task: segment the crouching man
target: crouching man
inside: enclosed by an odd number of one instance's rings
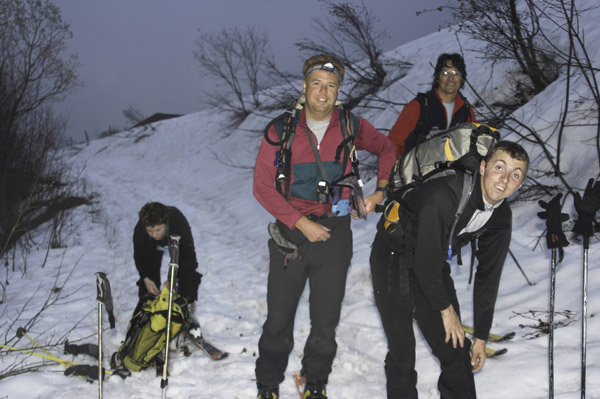
[[[385,361],[388,399],[417,399],[417,373],[415,369],[415,339],[413,331],[413,316],[416,320],[431,350],[440,362],[441,372],[438,383],[441,398],[475,399],[476,395],[473,373],[481,370],[486,359],[485,345],[491,327],[502,269],[510,244],[512,227],[510,207],[506,199],[522,186],[529,166],[529,156],[519,144],[500,140],[481,162],[474,189],[464,210],[455,225],[455,217],[462,194],[463,178],[461,172],[447,176],[428,180],[408,193],[400,201],[399,220],[405,235],[394,239],[386,231],[383,217],[379,223],[370,258],[374,294],[388,343],[388,351]],[[474,314],[474,345],[466,338],[461,323],[460,310],[448,259],[473,239],[477,244],[475,255],[478,262],[473,292]]]

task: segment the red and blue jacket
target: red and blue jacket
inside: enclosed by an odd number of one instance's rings
[[[292,230],[296,222],[303,216],[325,214],[331,212],[331,203],[323,204],[316,201],[317,185],[321,178],[314,153],[305,131],[312,135],[313,141],[317,143],[316,137],[308,127],[304,110],[302,110],[300,121],[296,126],[291,151],[291,184],[289,201],[280,194],[275,186],[276,162],[280,147],[271,145],[263,138],[257,157],[254,172],[253,192],[260,204],[272,215]],[[363,150],[378,156],[378,179],[387,180],[396,158],[394,144],[361,116],[358,130],[355,134],[354,144],[357,150]],[[350,162],[346,162],[346,170],[341,172],[341,166],[336,169],[334,164],[337,148],[344,139],[339,120],[339,109],[335,107],[331,116],[329,125],[323,138],[319,144],[318,152],[327,171],[330,182],[351,172],[352,166]],[[268,132],[269,138],[275,142],[280,141],[275,127],[271,126]],[[333,175],[329,176],[330,171]]]

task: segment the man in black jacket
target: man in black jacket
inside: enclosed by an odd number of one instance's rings
[[[186,218],[176,207],[168,206],[158,202],[149,202],[144,205],[139,212],[139,219],[134,229],[133,240],[135,265],[141,278],[137,281],[139,301],[136,311],[142,305],[149,296],[156,296],[160,294],[161,278],[161,264],[164,252],[169,257],[170,236],[181,236],[179,244],[180,249],[177,278],[177,292],[187,300],[191,316],[189,332],[196,337],[201,337],[200,327],[198,321],[193,317],[198,288],[200,284],[202,275],[196,271],[198,265],[191,228]]]
[[[378,231],[373,244],[370,260],[375,298],[388,342],[388,353],[385,360],[388,399],[417,399],[415,361],[415,339],[413,331],[413,316],[417,319],[420,328],[433,353],[440,361],[441,371],[438,387],[442,399],[456,398],[465,399],[476,399],[473,373],[481,369],[486,359],[485,344],[491,327],[502,268],[509,248],[512,227],[510,207],[506,199],[522,186],[529,164],[528,154],[520,145],[503,140],[492,148],[481,164],[474,189],[464,210],[453,231],[454,220],[462,194],[463,172],[428,180],[405,195],[400,202],[400,222],[406,235],[398,241],[386,232],[383,217],[378,226]],[[477,239],[476,255],[478,262],[474,286],[474,345],[465,336],[461,323],[459,306],[448,260],[472,239]]]

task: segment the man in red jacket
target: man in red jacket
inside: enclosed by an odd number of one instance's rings
[[[259,343],[259,356],[255,365],[259,399],[279,398],[278,386],[283,381],[289,355],[294,345],[293,332],[296,309],[307,280],[310,285],[310,307],[311,329],[304,350],[302,373],[306,380],[303,396],[308,399],[326,399],[325,387],[336,352],[335,330],[338,324],[345,290],[346,277],[352,255],[352,235],[348,208],[340,205],[352,195],[350,188],[339,190],[340,202],[328,195],[338,189],[331,183],[353,172],[348,157],[341,110],[335,106],[344,76],[344,67],[336,58],[324,54],[311,57],[304,62],[302,87],[306,100],[294,132],[289,163],[289,190],[277,188],[276,177],[282,146],[270,144],[280,142],[276,125],[272,124],[261,144],[256,161],[254,177],[254,195],[264,208],[278,220],[272,226],[280,237],[298,249],[294,256],[285,253],[272,238],[268,243],[270,259],[267,293],[267,316]],[[355,150],[365,150],[378,156],[377,191],[363,199],[363,204],[354,203],[355,208],[361,205],[368,215],[383,198],[383,192],[395,159],[395,151],[392,143],[363,118],[359,118],[358,128],[352,134]]]
[[[397,156],[402,155],[418,144],[432,129],[443,130],[464,122],[476,122],[473,109],[459,90],[463,87],[467,74],[464,59],[458,54],[444,54],[439,55],[434,72],[434,80],[432,89],[425,94],[421,93],[404,107],[388,136],[395,145],[397,150]],[[424,110],[419,99],[419,95],[426,106]]]

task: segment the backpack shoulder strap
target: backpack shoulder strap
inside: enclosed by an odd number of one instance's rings
[[[301,114],[298,108],[292,107],[283,114],[272,120],[265,128],[263,134],[265,139],[270,145],[279,146],[280,148],[277,152],[275,163],[277,168],[275,185],[278,192],[287,199],[290,191],[291,158],[292,154],[291,149],[295,134],[296,127],[299,122]],[[274,141],[269,138],[269,131],[271,127],[275,127],[279,141]]]
[[[348,110],[346,110],[340,107],[339,112],[339,119],[343,136],[344,138],[336,150],[335,162],[338,163],[341,157],[341,151],[345,152],[342,170],[345,172],[348,160],[351,161],[353,170],[357,177],[359,177],[358,163],[359,164],[356,152],[354,148],[354,143],[360,124],[360,117]]]
[[[341,155],[341,150],[348,149],[347,156],[351,156],[352,149],[354,140],[356,136],[360,123],[359,116],[354,114],[351,111],[343,109],[341,106],[339,109],[339,120],[341,127],[342,134],[344,139],[338,147],[336,153],[335,161],[339,162]]]
[[[418,92],[416,98],[420,105],[420,113],[419,118],[414,130],[411,134],[415,132],[421,131],[426,121],[428,120],[430,112],[430,105],[428,97],[425,93]]]
[[[453,225],[452,225],[449,237],[448,250],[448,256],[447,261],[450,262],[452,258],[452,242],[454,234],[459,218],[462,214],[468,202],[478,180],[475,177],[475,173],[465,172],[463,176],[463,181],[462,192],[457,211],[454,217]]]
[[[284,145],[291,137],[293,140],[293,135],[295,131],[295,128],[300,118],[300,113],[295,109],[288,109],[282,114],[272,120],[265,128],[263,132],[265,139],[270,145],[279,146]],[[274,141],[269,138],[268,132],[272,126],[274,126],[278,135],[279,141]],[[291,147],[291,143],[290,145],[287,147]]]

